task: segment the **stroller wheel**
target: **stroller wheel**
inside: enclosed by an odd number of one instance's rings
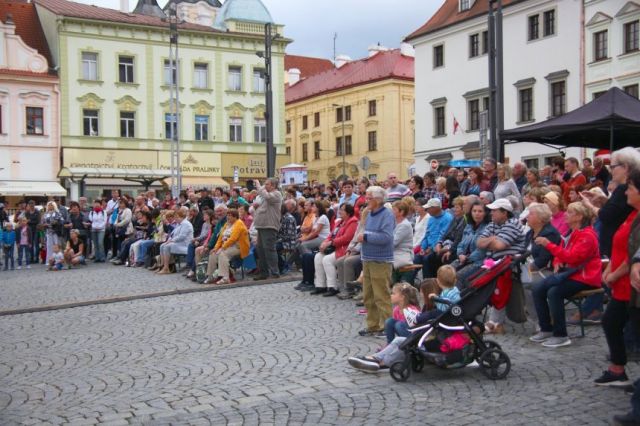
[[[418,354],[412,354],[411,357],[411,368],[414,372],[418,373],[422,371],[424,369],[425,363],[424,358]]]
[[[483,340],[483,342],[486,347],[485,351],[489,349],[497,349],[501,350],[501,345],[496,342],[492,340]],[[478,346],[476,344],[474,357],[477,362],[480,363],[480,358],[484,351]]]
[[[397,362],[392,364],[390,368],[390,374],[393,379],[398,382],[403,382],[407,381],[410,376],[411,372],[409,366],[404,362]]]
[[[499,349],[495,348],[490,348],[483,352],[480,358],[479,363],[482,371],[485,376],[493,380],[497,380],[505,378],[509,373],[511,366],[510,359],[506,353]]]

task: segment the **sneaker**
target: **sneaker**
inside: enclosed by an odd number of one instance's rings
[[[367,359],[363,357],[349,357],[348,362],[351,366],[357,369],[367,372],[376,372],[380,370],[380,366],[378,362]]]
[[[568,337],[564,336],[565,337],[550,337],[541,344],[545,347],[554,348],[571,345],[571,341]]]
[[[364,337],[367,336],[376,336],[380,334],[381,332],[384,336],[384,331],[382,330],[375,330],[363,329],[358,332],[359,335]]]
[[[609,370],[605,370],[601,376],[594,381],[595,384],[599,386],[604,386],[623,387],[631,384],[631,382],[627,377],[626,373],[618,374],[613,373]]]
[[[602,312],[598,311],[594,311],[588,316],[583,319],[584,324],[594,325],[599,324],[601,324],[603,315]]]
[[[536,343],[540,343],[544,342],[553,336],[551,332],[544,332],[540,331],[534,335],[529,338],[529,340]]]
[[[31,269],[31,267],[32,266],[28,265],[27,264],[26,269]]]
[[[23,268],[21,266],[17,266],[16,268],[17,270],[21,270]]]

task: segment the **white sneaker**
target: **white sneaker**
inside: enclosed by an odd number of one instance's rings
[[[17,270],[21,270],[21,266],[17,266],[16,269]]]
[[[552,338],[553,334],[552,332],[544,332],[540,331],[534,335],[529,338],[529,340],[536,343],[540,343],[544,342],[549,339]]]
[[[31,267],[32,266],[28,265],[27,264],[26,269],[31,269]]]
[[[571,340],[567,337],[552,337],[548,339],[542,344],[544,347],[555,348],[565,346],[567,346],[571,344]]]

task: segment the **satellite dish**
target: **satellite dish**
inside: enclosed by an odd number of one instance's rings
[[[359,163],[359,167],[365,171],[367,171],[370,167],[371,163],[370,159],[366,156],[364,156],[360,158]]]

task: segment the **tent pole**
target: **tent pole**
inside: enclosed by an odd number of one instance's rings
[[[610,130],[609,147],[610,153],[613,153],[614,141],[614,124],[612,121],[610,125]]]

